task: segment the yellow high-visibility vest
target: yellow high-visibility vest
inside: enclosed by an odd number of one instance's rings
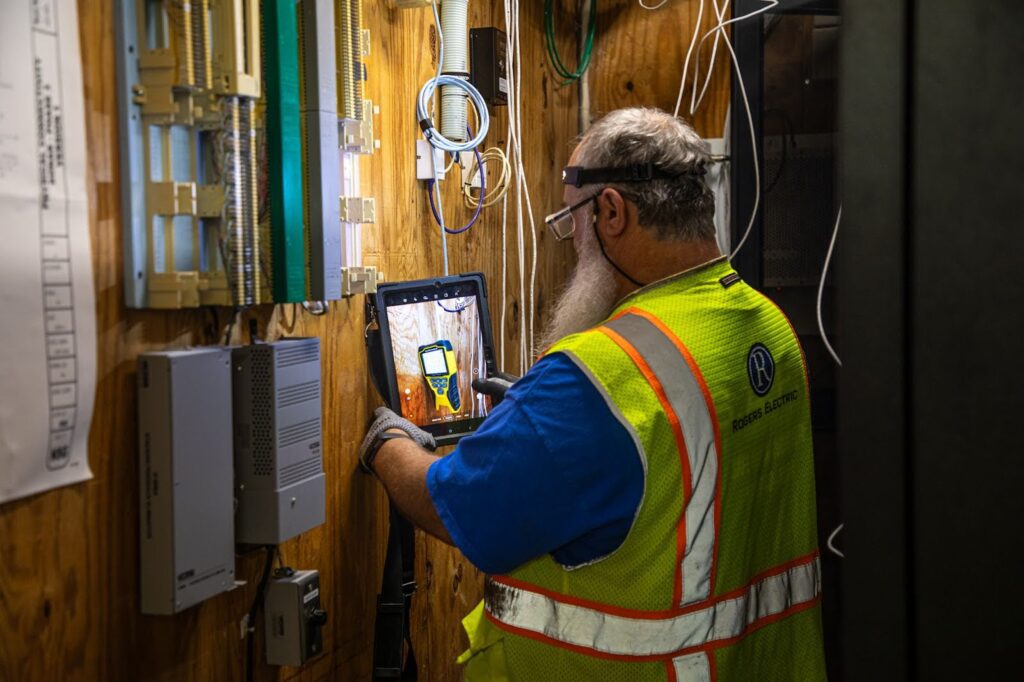
[[[635,442],[645,473],[643,498],[625,542],[610,555],[580,567],[564,568],[549,555],[538,557],[505,576],[488,576],[484,600],[465,620],[471,648],[460,658],[468,680],[571,680],[781,681],[826,679],[820,615],[820,566],[817,543],[814,476],[808,388],[802,349],[788,320],[772,302],[744,283],[724,258],[645,287],[621,302],[608,320],[595,328],[563,339],[547,352],[565,354],[590,379]]]

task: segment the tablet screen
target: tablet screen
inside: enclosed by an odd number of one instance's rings
[[[390,293],[386,296],[386,313],[396,380],[398,404],[402,416],[435,435],[456,435],[473,430],[490,410],[490,398],[473,391],[472,380],[487,375],[485,344],[482,328],[479,299],[472,284]]]

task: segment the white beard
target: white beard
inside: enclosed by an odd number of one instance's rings
[[[617,298],[617,285],[613,270],[601,253],[594,234],[590,229],[581,237],[577,264],[569,278],[568,284],[555,303],[538,347],[538,351],[543,351],[566,336],[592,328],[606,319],[614,308]]]

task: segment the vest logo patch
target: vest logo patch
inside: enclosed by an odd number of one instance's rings
[[[775,365],[773,357],[767,348],[763,344],[757,343],[750,348],[747,360],[747,368],[749,380],[753,391],[759,397],[765,396],[771,389],[774,381]]]
[[[721,278],[719,281],[722,287],[726,289],[740,281],[741,279],[738,273],[733,272]]]

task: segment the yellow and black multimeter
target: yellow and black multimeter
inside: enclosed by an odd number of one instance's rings
[[[456,357],[451,342],[447,340],[439,340],[434,343],[419,346],[418,353],[421,370],[434,398],[436,410],[446,406],[453,413],[459,412],[461,408],[461,402],[458,387]]]

